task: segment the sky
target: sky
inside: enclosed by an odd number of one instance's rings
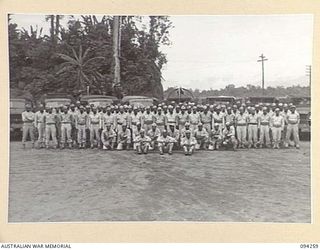
[[[266,56],[265,69],[265,87],[272,86],[289,86],[296,85],[307,86],[306,65],[312,65],[313,15],[298,15],[222,16],[169,16],[174,26],[170,31],[171,45],[159,48],[167,55],[168,62],[162,70],[164,88],[178,86],[202,90],[207,89],[220,89],[231,83],[236,86],[261,85],[261,63],[257,61],[262,53]],[[49,33],[49,23],[44,21],[44,15],[14,15],[11,20],[18,24],[19,28],[23,27],[28,29],[30,25],[43,27],[45,33]],[[67,20],[61,22],[64,26]]]

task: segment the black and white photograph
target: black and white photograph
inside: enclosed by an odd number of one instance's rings
[[[8,223],[81,222],[191,222],[312,223],[313,213],[312,208],[310,143],[311,135],[311,101],[313,34],[313,14],[255,15],[132,15],[40,13],[34,14],[8,13],[8,47],[10,106]]]

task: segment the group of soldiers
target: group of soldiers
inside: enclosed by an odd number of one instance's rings
[[[67,106],[59,106],[58,108],[40,107],[38,111],[34,113],[30,106],[26,105],[26,110],[22,113],[23,127],[23,135],[22,142],[24,148],[29,134],[33,148],[35,144],[35,131],[37,135],[37,148],[88,148],[101,148],[107,150],[123,150],[134,149],[139,154],[146,154],[151,150],[157,150],[162,154],[166,153],[171,154],[176,149],[183,149],[185,155],[190,155],[196,150],[200,149],[217,150],[222,147],[235,149],[242,148],[272,147],[279,150],[280,146],[288,147],[293,136],[294,147],[299,148],[298,126],[300,121],[299,115],[294,105],[281,103],[268,105],[261,104],[253,105],[240,104],[236,105],[222,105],[218,104],[210,105],[197,105],[193,103],[177,103],[173,102],[168,105],[161,103],[157,106],[139,107],[128,105],[110,105],[99,107],[92,105],[82,106],[78,103]]]

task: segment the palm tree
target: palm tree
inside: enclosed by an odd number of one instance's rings
[[[67,71],[71,73],[76,74],[77,78],[78,86],[79,90],[83,90],[88,86],[92,86],[92,82],[89,79],[89,75],[94,75],[98,73],[99,72],[94,71],[88,67],[92,63],[97,60],[104,60],[105,58],[100,56],[96,57],[88,58],[88,56],[90,49],[88,48],[83,52],[82,46],[80,44],[79,48],[79,52],[78,55],[74,48],[71,47],[72,53],[73,53],[73,57],[65,54],[59,53],[55,54],[60,58],[63,59],[65,62],[61,64],[61,69],[56,73],[58,74],[63,73],[61,72]]]

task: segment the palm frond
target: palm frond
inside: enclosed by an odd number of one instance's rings
[[[74,64],[75,65],[79,65],[79,62],[73,58],[67,55],[59,53],[55,54],[62,59],[69,62]]]
[[[105,57],[96,57],[92,58],[86,61],[83,65],[84,66],[88,65],[90,63],[95,60],[100,59],[101,60],[105,60]]]
[[[78,61],[79,61],[79,58],[75,50],[75,49],[70,46],[75,59]]]

